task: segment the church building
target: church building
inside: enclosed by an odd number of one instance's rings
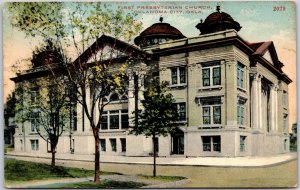
[[[283,64],[278,58],[275,47],[272,41],[262,42],[253,42],[247,41],[240,37],[238,33],[242,28],[239,23],[217,6],[217,10],[198,23],[195,29],[199,29],[199,35],[194,37],[186,37],[178,29],[163,21],[162,16],[159,22],[154,24],[143,31],[134,40],[135,46],[128,45],[127,51],[141,52],[150,55],[144,65],[153,65],[153,73],[159,77],[160,81],[167,81],[169,85],[168,92],[172,94],[175,99],[180,118],[176,123],[177,131],[165,137],[157,137],[157,145],[158,156],[168,157],[173,155],[186,157],[203,156],[211,156],[228,157],[274,155],[289,152],[289,127],[288,86],[292,81],[282,70]],[[107,98],[111,103],[106,106],[102,121],[100,132],[100,155],[147,156],[152,155],[152,139],[129,134],[130,119],[138,101],[138,106],[143,98],[145,79],[143,72],[139,72],[138,85],[129,79],[128,94],[110,94]],[[70,154],[94,154],[94,138],[90,127],[81,107],[77,105],[77,115],[72,131],[61,136],[57,148],[57,153]],[[18,123],[14,137],[15,141],[15,151],[37,152],[46,153],[48,147],[46,142],[35,133],[29,121],[22,124]],[[18,85],[29,78],[34,78],[38,71],[32,72],[27,71],[12,79]],[[110,36],[102,36],[98,42],[113,43]],[[117,40],[120,49],[124,48],[125,42]],[[133,89],[136,84],[139,88],[139,92],[135,95]],[[88,58],[86,51],[82,56]]]

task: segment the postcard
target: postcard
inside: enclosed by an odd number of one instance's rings
[[[288,188],[297,187],[297,127],[296,66],[296,2],[280,1],[166,1],[72,2],[41,2],[2,2],[3,53],[4,135],[5,150],[4,157],[4,186],[8,188]]]

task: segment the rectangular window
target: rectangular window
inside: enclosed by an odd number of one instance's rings
[[[129,123],[128,110],[121,110],[121,128],[124,129],[128,129],[129,127]]]
[[[202,116],[203,124],[206,125],[212,125],[221,124],[221,105],[220,98],[214,98],[210,99],[207,99],[202,102]]]
[[[287,92],[285,91],[283,91],[282,98],[282,103],[284,107],[287,106]]]
[[[119,115],[110,115],[110,129],[119,129]]]
[[[237,87],[244,88],[244,66],[242,64],[238,63],[237,66]]]
[[[221,84],[221,80],[220,75],[221,77],[221,71],[220,67],[217,67],[213,68],[213,85],[220,85]]]
[[[171,68],[171,73],[172,85],[185,84],[186,84],[186,68],[184,67],[173,67],[175,68]]]
[[[202,69],[202,86],[205,87],[221,85],[221,68],[218,64],[217,66],[211,66],[207,67],[207,66]]]
[[[101,122],[101,130],[105,130],[110,129],[114,130],[117,129],[128,129],[129,127],[129,123],[128,110],[112,110],[110,111],[104,111],[102,115]]]
[[[116,139],[110,139],[111,149],[111,151],[116,152],[117,150],[116,143]]]
[[[172,75],[171,73],[172,77],[172,84],[177,84],[178,82],[177,77],[178,79],[177,74],[177,68],[173,68],[171,69]]]
[[[121,138],[120,140],[121,144],[121,148],[122,152],[126,152],[126,139],[125,138]]]
[[[221,137],[219,136],[202,136],[202,139],[203,151],[212,152],[221,152]]]
[[[100,139],[100,145],[101,151],[105,152],[106,150],[106,140],[104,139]]]
[[[244,105],[243,103],[239,101],[237,105],[237,121],[238,125],[244,125],[244,108],[245,110]]]
[[[179,116],[179,121],[185,121],[186,119],[186,103],[175,103],[174,105],[176,108],[178,112]]]
[[[240,136],[240,152],[244,152],[245,150],[245,148],[246,136]]]
[[[210,69],[209,68],[207,69],[203,69],[202,72],[202,76],[203,86],[210,86]]]
[[[38,149],[39,151],[39,144],[38,140],[30,140],[31,144],[31,150],[37,151]]]
[[[287,148],[287,139],[284,139],[284,149],[286,152]]]
[[[30,120],[31,122],[31,132],[36,133],[39,129],[39,120],[38,122],[39,117],[39,113],[37,112],[33,112],[32,111]]]
[[[283,121],[283,130],[286,130],[288,127],[288,118],[287,120],[288,115],[286,114],[284,114]]]
[[[101,122],[100,127],[101,125],[101,130],[107,130],[108,128],[108,112],[106,111],[105,110],[102,114]]]

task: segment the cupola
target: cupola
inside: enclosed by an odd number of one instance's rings
[[[203,22],[202,18],[200,21],[201,22],[196,25],[196,28],[200,30],[200,35],[205,34],[217,32],[226,30],[231,29],[238,31],[242,28],[239,23],[234,20],[230,15],[220,10],[220,6],[217,6],[216,8],[216,12],[215,12],[211,14],[206,18],[204,22]]]
[[[160,17],[160,22],[158,23],[156,23],[146,29],[142,32],[141,32],[139,36],[134,39],[135,44],[143,48],[143,47],[147,47],[153,45],[168,41],[169,40],[175,40],[179,39],[186,38],[178,29],[172,26],[168,23],[164,23],[163,21],[163,17]]]

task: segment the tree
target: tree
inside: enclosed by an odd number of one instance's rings
[[[292,151],[297,151],[297,123],[294,123],[292,126],[292,133],[290,135],[290,147]]]
[[[74,108],[74,102],[70,95],[70,91],[69,87],[65,85],[68,79],[60,70],[62,66],[61,64],[56,64],[54,60],[61,60],[61,56],[57,53],[58,51],[49,40],[45,46],[46,47],[41,47],[33,53],[32,63],[33,70],[37,67],[47,72],[42,76],[29,80],[22,81],[16,88],[16,95],[17,99],[16,104],[16,113],[17,111],[16,119],[18,123],[31,122],[31,130],[39,134],[41,138],[50,144],[50,149],[52,158],[51,161],[51,166],[55,167],[55,157],[56,149],[60,136],[68,129],[67,124],[71,119],[69,114]]]
[[[61,61],[67,74],[68,82],[66,85],[71,86],[74,91],[76,102],[82,105],[84,112],[90,123],[95,141],[95,174],[94,181],[99,182],[100,161],[99,142],[99,130],[104,107],[110,103],[106,97],[110,94],[124,92],[124,87],[123,82],[128,69],[128,65],[133,62],[133,58],[139,57],[130,50],[135,48],[126,43],[121,43],[118,39],[128,42],[141,30],[141,23],[134,20],[134,15],[126,14],[120,9],[114,11],[108,8],[106,4],[94,3],[64,3],[60,2],[42,3],[27,2],[25,3],[16,2],[14,3],[8,3],[8,9],[11,14],[11,25],[23,32],[29,37],[37,37],[44,40],[48,39],[57,46],[63,59]],[[123,58],[123,64],[116,64],[119,57]],[[116,50],[118,44],[124,48]],[[103,45],[109,43],[110,49]],[[106,36],[110,34],[113,38]]]
[[[139,135],[143,134],[147,137],[152,137],[153,151],[153,176],[156,177],[156,159],[157,153],[156,151],[157,147],[156,138],[160,136],[166,136],[170,133],[174,131],[177,127],[173,124],[178,120],[179,115],[178,114],[177,109],[174,105],[175,101],[171,93],[166,93],[167,87],[167,83],[165,82],[160,83],[156,78],[148,87],[145,92],[144,96],[144,100],[141,101],[144,110],[139,111],[137,115],[138,117],[133,119],[135,124],[132,128],[130,132],[132,134]]]
[[[11,144],[12,140],[13,140],[13,136],[15,132],[15,127],[14,125],[10,125],[10,119],[15,116],[15,108],[16,104],[15,91],[14,91],[7,97],[6,102],[4,105],[4,121],[5,125],[4,132],[4,136],[5,144]]]

